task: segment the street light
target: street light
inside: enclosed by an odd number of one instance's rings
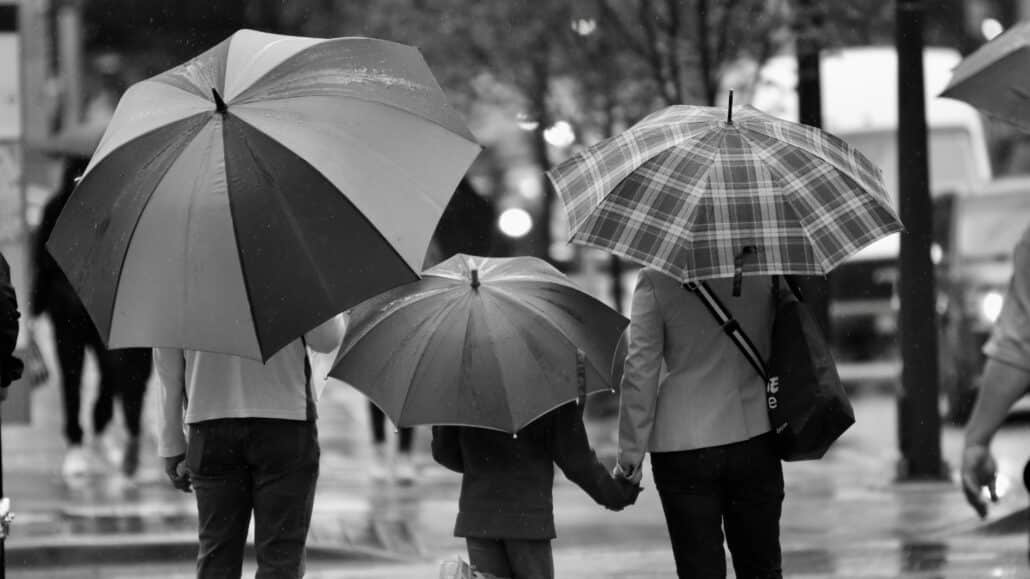
[[[519,238],[523,237],[529,233],[533,226],[533,221],[531,215],[524,209],[515,207],[507,209],[502,212],[498,219],[498,226],[502,233],[508,237],[513,238]]]

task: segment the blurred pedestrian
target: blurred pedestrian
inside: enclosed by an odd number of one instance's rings
[[[412,450],[414,438],[414,427],[404,427],[397,429],[397,443],[395,452],[391,452],[388,446],[386,427],[386,415],[370,400],[369,405],[370,421],[373,440],[373,460],[370,473],[374,481],[382,481],[393,478],[400,484],[410,484],[415,481],[416,473]]]
[[[312,514],[320,456],[316,422],[317,412],[307,349],[329,354],[341,344],[345,327],[344,316],[339,314],[283,348],[264,363],[239,357],[199,351],[170,348],[155,348],[155,365],[162,389],[158,452],[164,461],[165,471],[175,488],[195,493],[199,520],[199,543],[197,577],[239,577],[252,513],[259,577],[301,577],[304,573],[304,549]]]
[[[532,422],[515,436],[508,433],[472,427],[433,426],[432,450],[434,459],[447,468],[463,474],[454,535],[465,538],[471,565],[476,572],[512,579],[548,579],[554,576],[551,542],[556,536],[553,511],[554,464],[558,465],[566,477],[586,491],[596,502],[611,510],[618,511],[635,501],[640,489],[636,484],[613,479],[591,449],[582,418],[582,404],[570,402]]]
[[[752,579],[782,577],[779,526],[784,490],[782,465],[774,449],[766,405],[765,384],[699,298],[679,281],[651,268],[641,269],[632,299],[629,343],[621,385],[619,451],[615,474],[639,482],[645,453],[650,453],[653,475],[665,515],[679,577],[725,577],[724,531],[737,577]],[[740,296],[731,299],[732,279],[709,280],[708,285],[727,307],[763,357],[768,357],[774,310],[773,284],[770,276],[744,276]]]
[[[1013,405],[1030,390],[1030,228],[1027,228],[1013,250],[1013,272],[1003,306],[987,342],[983,348],[986,360],[981,379],[980,391],[965,430],[961,466],[962,486],[966,499],[981,517],[987,517],[987,498],[998,501],[995,485],[997,466],[990,449],[992,439],[1006,418]]]
[[[10,267],[4,255],[0,252],[0,402],[6,400],[9,386],[21,376],[23,368],[23,362],[14,355],[18,337],[20,313],[16,295],[10,276]]]
[[[61,470],[67,478],[86,474],[98,466],[97,458],[115,454],[104,447],[103,434],[113,417],[115,398],[120,401],[127,434],[121,457],[121,470],[126,476],[133,477],[138,470],[143,400],[152,369],[152,354],[150,348],[135,348],[112,351],[108,350],[72,286],[45,246],[62,210],[75,188],[76,180],[87,168],[87,158],[69,157],[66,162],[60,188],[44,206],[41,222],[33,237],[32,260],[34,268],[31,291],[31,315],[37,317],[47,313],[53,328],[56,355],[60,371],[64,419],[64,434],[68,448]],[[84,433],[79,419],[84,361],[87,348],[93,352],[99,371],[98,392],[92,408],[93,446],[87,449],[83,445]]]

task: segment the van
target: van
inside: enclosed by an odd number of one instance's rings
[[[821,56],[822,110],[823,129],[840,137],[862,152],[881,168],[887,190],[898,207],[897,85],[897,52],[893,46],[864,46],[825,51]],[[830,314],[836,353],[844,361],[863,361],[895,355],[896,316],[895,287],[898,275],[899,234],[894,234],[869,245],[836,268],[830,277]],[[981,184],[991,179],[991,168],[981,115],[963,102],[936,97],[949,81],[952,69],[962,58],[957,51],[946,48],[927,48],[924,52],[924,76],[928,146],[929,184],[932,195],[983,191]],[[796,58],[792,55],[772,57],[760,70],[752,95],[752,104],[765,112],[794,121],[798,119]]]

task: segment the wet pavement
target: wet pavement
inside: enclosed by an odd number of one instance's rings
[[[822,461],[786,464],[787,495],[782,523],[785,574],[789,577],[928,578],[1029,577],[1027,495],[1020,482],[1022,468],[1030,453],[1030,421],[1011,421],[996,439],[1005,495],[986,521],[978,520],[953,482],[895,482],[894,469],[897,462],[896,405],[889,393],[861,390],[854,397],[858,422]],[[64,450],[60,435],[58,384],[52,383],[34,391],[32,424],[3,426],[4,482],[17,517],[6,545],[8,577],[42,578],[103,577],[192,577],[196,517],[192,496],[172,490],[162,475],[149,430],[139,477],[131,482],[112,471],[71,484],[59,475]],[[435,578],[439,560],[463,553],[463,543],[451,536],[460,478],[431,463],[426,430],[417,433],[419,478],[413,486],[373,482],[368,475],[371,456],[364,398],[345,384],[331,382],[320,401],[321,475],[309,545],[309,577]],[[559,539],[554,543],[557,577],[675,577],[658,498],[647,477],[638,504],[614,514],[594,505],[586,495],[560,477],[554,489]],[[591,435],[600,454],[610,462],[614,448],[612,419],[591,419]],[[946,427],[942,443],[945,458],[958,460],[960,431]],[[147,399],[147,428],[153,428],[155,393],[153,389]],[[109,436],[117,443],[117,424]],[[93,398],[89,386],[84,400]],[[253,563],[244,568],[252,576]]]

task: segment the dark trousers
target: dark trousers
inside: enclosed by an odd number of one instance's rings
[[[771,435],[766,434],[741,443],[680,452],[652,453],[651,457],[656,487],[664,509],[678,574],[693,579],[726,578],[726,564],[723,546],[724,533],[738,579],[778,579],[782,577],[779,527],[784,491],[782,465],[773,448]]]
[[[491,574],[499,578],[520,579],[553,579],[554,571],[551,540],[519,540],[466,538],[467,546],[471,566],[478,572]]]
[[[251,514],[254,518],[254,539],[258,568],[256,578],[296,578],[304,575],[304,550],[311,519],[319,466],[319,446],[315,422],[254,418],[210,420],[190,425],[186,460],[198,506],[199,546],[197,566],[199,578],[239,578]]]
[[[375,404],[370,402],[369,404],[371,421],[373,438],[375,443],[381,443],[385,442],[386,438],[385,424],[386,420],[385,415]],[[412,448],[414,429],[409,427],[399,428],[399,438],[398,447],[401,452],[409,452]]]
[[[98,392],[92,408],[93,431],[101,434],[113,417],[115,397],[120,399],[127,432],[134,437],[139,435],[145,389],[152,370],[152,350],[148,348],[136,348],[120,350],[108,350],[103,344],[97,331],[81,306],[54,304],[49,311],[55,335],[55,349],[61,378],[64,416],[64,435],[69,444],[81,444],[84,434],[79,419],[81,403],[82,378],[86,348],[92,350],[97,359],[99,374]]]

